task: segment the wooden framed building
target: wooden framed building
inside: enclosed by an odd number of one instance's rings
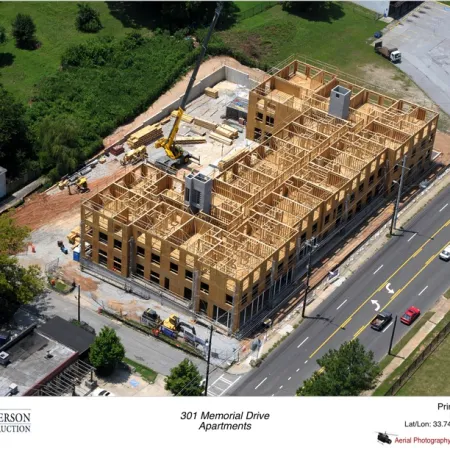
[[[250,91],[246,137],[259,143],[255,149],[244,152],[207,184],[208,207],[195,208],[187,201],[192,180],[181,180],[145,163],[136,167],[103,190],[83,202],[81,209],[82,240],[92,245],[88,253],[82,244],[82,257],[126,277],[138,277],[168,290],[184,305],[235,332],[254,319],[266,308],[283,286],[292,281],[294,266],[301,256],[304,242],[313,237],[321,239],[336,227],[350,220],[376,197],[389,194],[401,173],[398,167],[406,153],[409,177],[418,178],[430,162],[438,119],[438,113],[405,101],[391,98],[348,82],[331,73],[298,61],[293,62]]]

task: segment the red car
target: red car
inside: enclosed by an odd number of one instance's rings
[[[420,310],[414,306],[412,306],[406,310],[404,314],[400,319],[401,322],[407,325],[411,325],[417,318],[420,314]]]

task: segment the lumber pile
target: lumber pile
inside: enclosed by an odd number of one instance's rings
[[[210,97],[216,99],[219,97],[219,93],[217,89],[211,88],[205,88],[205,92],[204,90],[205,95]]]
[[[70,244],[75,244],[76,240],[80,241],[80,233],[81,229],[80,226],[76,226],[67,236],[67,238]]]
[[[200,127],[196,126],[197,125],[193,125],[189,128],[197,135],[200,136],[204,136],[206,135],[206,131]]]
[[[188,123],[191,123],[195,120],[194,119],[193,117],[188,115],[188,114],[183,113],[182,118],[181,120]],[[172,117],[176,118],[178,114],[178,112],[177,110],[173,110],[171,114]]]
[[[124,152],[124,148],[123,145],[115,145],[110,151],[110,153],[114,155],[114,156],[118,156]]]
[[[159,123],[161,125],[163,125],[169,122],[170,121],[170,117],[166,116],[168,117],[163,118]]]
[[[196,117],[194,119],[194,124],[207,129],[211,131],[214,131],[217,127],[218,125],[213,122],[203,119]]]
[[[154,125],[149,125],[132,134],[128,140],[127,139],[127,144],[133,149],[137,148],[144,145],[144,146],[149,144],[155,140],[163,136],[162,127],[158,124]]]
[[[220,134],[213,132],[211,132],[210,135],[211,139],[212,139],[226,145],[232,145],[233,141],[233,140],[226,137]]]
[[[185,137],[177,137],[174,142],[176,144],[181,144],[179,145],[186,144],[193,144],[206,143],[206,138],[201,136],[193,136],[191,137],[187,136]]]
[[[229,155],[226,156],[218,163],[218,167],[221,172],[225,170],[231,166],[245,155],[249,153],[251,151],[250,148],[244,147],[233,152]]]
[[[222,126],[219,126],[215,131],[215,133],[219,134],[229,139],[234,139],[238,137],[238,133],[237,130],[231,130],[231,131]]]

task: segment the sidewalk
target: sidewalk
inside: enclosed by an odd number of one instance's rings
[[[363,393],[364,396],[371,396],[376,389],[414,352],[421,344],[422,342],[450,310],[450,301],[443,296],[442,296],[430,311],[434,311],[435,313],[417,332],[414,336],[402,349],[384,370],[376,388],[370,391]]]

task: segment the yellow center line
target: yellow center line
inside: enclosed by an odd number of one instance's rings
[[[437,234],[450,224],[450,220],[449,220],[435,232],[419,249],[420,251],[417,251],[406,260],[402,264],[398,269],[394,272],[372,293],[370,295],[344,322],[341,326],[337,328],[308,358],[311,359],[324,346],[343,328],[348,324],[355,314],[357,314],[371,299],[376,293],[382,290],[393,277],[415,257],[430,242],[434,239]],[[398,295],[399,291],[393,296],[394,299]]]
[[[381,310],[382,311],[393,302],[404,289],[409,286],[410,283],[424,270],[432,261],[436,259],[436,258],[442,251],[444,249],[449,245],[450,245],[450,241],[448,241],[447,244],[431,257],[429,258],[425,264],[407,283],[400,289],[394,294],[388,302]],[[362,327],[361,328],[354,336],[353,339],[355,339],[366,327],[370,325],[371,321],[370,321]]]

